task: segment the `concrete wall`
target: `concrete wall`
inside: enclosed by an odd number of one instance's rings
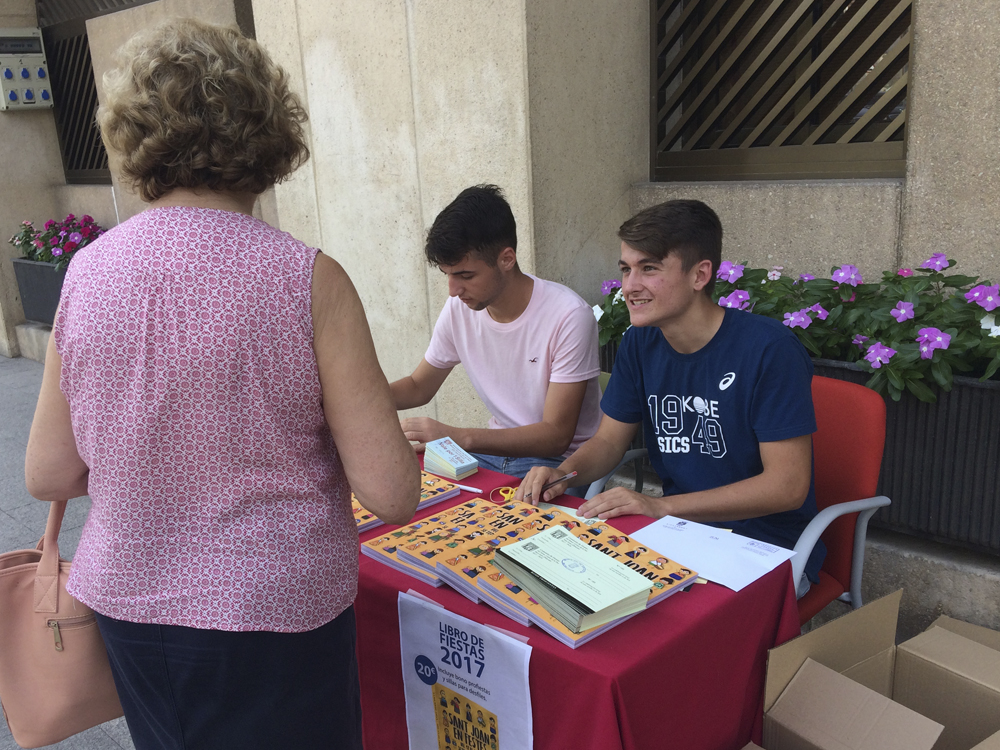
[[[646,4],[630,0],[613,10],[597,0],[583,4],[559,1],[385,0],[363,4],[329,4],[320,0],[254,0],[257,37],[288,72],[308,103],[313,160],[275,194],[281,227],[337,258],[352,276],[364,302],[382,365],[391,380],[409,373],[421,359],[447,292],[444,277],[422,259],[423,237],[436,215],[462,188],[485,181],[503,186],[519,224],[518,262],[524,270],[561,280],[594,299],[602,274],[591,261],[594,253],[608,254],[616,226],[628,216],[628,187],[645,172]],[[458,367],[432,405],[416,411],[455,424],[484,425],[487,413]]]
[[[64,183],[64,179],[52,109],[43,110],[6,112],[0,113],[0,141],[3,145],[4,178],[0,183],[0,355],[8,357],[20,356],[15,327],[25,321],[11,261],[21,254],[6,242],[16,231],[22,221],[31,220],[37,228],[49,218],[61,218],[59,205],[54,189]],[[5,0],[0,9],[0,27],[33,27],[37,25],[34,0]]]
[[[914,36],[908,100],[908,154],[901,229],[904,264],[917,265],[935,252],[943,252],[959,260],[958,270],[1000,281],[1000,117],[1000,3],[977,0],[916,0],[914,7]]]
[[[663,201],[679,198],[702,199],[718,213],[723,226],[723,258],[757,267],[783,266],[786,274],[809,272],[817,276],[829,276],[831,267],[849,263],[856,265],[867,279],[879,279],[883,270],[899,267],[898,229],[902,185],[900,180],[865,180],[843,181],[811,181],[647,183],[634,187],[632,204],[634,212]]]

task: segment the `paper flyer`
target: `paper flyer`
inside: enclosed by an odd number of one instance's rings
[[[533,739],[528,674],[531,646],[416,597],[401,592],[398,599],[401,651],[409,746],[413,750],[497,750],[532,749]]]

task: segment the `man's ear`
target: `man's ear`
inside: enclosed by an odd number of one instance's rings
[[[706,259],[698,262],[692,267],[691,271],[693,279],[693,288],[697,291],[702,291],[712,278],[712,264],[711,260]]]
[[[516,251],[510,247],[505,247],[499,254],[497,258],[497,265],[502,271],[507,272],[514,268],[517,262],[516,255]]]

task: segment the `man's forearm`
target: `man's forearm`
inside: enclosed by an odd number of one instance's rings
[[[418,407],[427,404],[430,400],[431,396],[425,396],[420,390],[411,375],[390,383],[390,388],[395,404],[396,410],[403,410]]]
[[[550,457],[559,456],[565,453],[572,441],[572,434],[567,437],[566,432],[544,422],[521,427],[493,429],[471,428],[455,428],[452,436],[466,451],[494,455],[516,457]]]

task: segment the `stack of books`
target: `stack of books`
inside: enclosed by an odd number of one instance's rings
[[[478,469],[478,461],[460,447],[449,437],[445,437],[427,443],[424,452],[424,469],[452,480],[463,479],[475,473]]]
[[[417,507],[418,511],[424,508],[454,497],[460,493],[461,489],[454,484],[427,472],[421,472],[421,496]],[[352,503],[353,511],[359,533],[385,523],[371,512],[362,507],[352,492]]]
[[[454,506],[433,517],[399,529],[362,545],[362,553],[436,587],[446,583],[472,601],[482,601],[523,625],[534,624],[573,649],[694,582],[697,573],[639,544],[599,519],[581,520],[555,508],[542,509],[525,503],[513,502],[498,506],[480,498]],[[542,534],[562,530],[577,539],[605,565],[612,565],[611,580],[643,580],[640,591],[608,586],[614,601],[610,607],[588,601],[566,613],[565,606],[538,592],[538,587],[511,576],[495,564],[501,551]]]

